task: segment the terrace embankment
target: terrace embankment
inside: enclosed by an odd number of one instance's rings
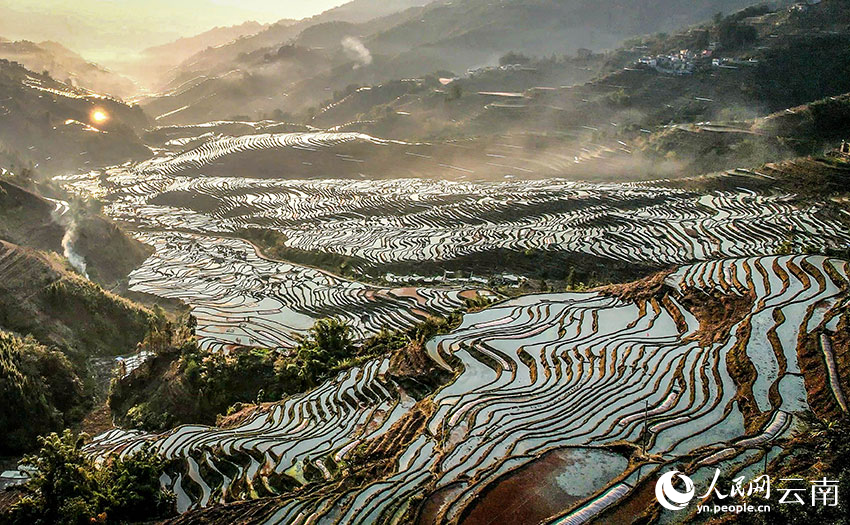
[[[387,433],[358,447],[346,461],[347,468],[341,473],[341,488],[350,489],[364,486],[387,475],[392,474],[396,467],[399,457],[424,430],[427,423],[436,410],[433,400],[429,398],[417,402],[412,409],[403,415],[400,420],[391,426]]]
[[[672,269],[655,273],[643,279],[627,283],[602,287],[594,290],[603,295],[616,297],[624,301],[633,302],[644,302],[652,300],[661,300],[663,296],[673,291],[673,290],[666,282],[667,277],[672,273]]]
[[[605,286],[592,290],[604,295],[613,296],[625,301],[639,303],[655,300],[657,305],[663,303],[668,295],[676,298],[699,322],[699,329],[688,337],[698,341],[703,347],[724,341],[732,336],[732,328],[741,321],[751,312],[755,297],[752,291],[739,294],[732,294],[716,289],[706,291],[698,288],[688,287],[676,290],[666,281],[673,271],[665,270],[640,280],[623,284]],[[682,321],[677,319],[677,325]]]
[[[647,263],[629,262],[602,258],[591,254],[551,249],[541,249],[520,251],[507,248],[497,248],[442,260],[432,259],[403,262],[390,262],[381,264],[358,257],[314,250],[305,250],[285,245],[287,237],[278,231],[252,228],[240,231],[237,235],[255,245],[264,256],[273,259],[313,267],[346,277],[378,284],[385,284],[385,276],[389,274],[406,276],[441,277],[449,273],[490,279],[493,285],[498,285],[505,274],[513,274],[522,276],[533,281],[513,293],[572,287],[579,285],[596,285],[600,283],[622,283],[640,279],[658,270],[658,266]]]
[[[704,290],[694,287],[689,287],[679,290],[672,289],[666,281],[671,271],[662,271],[642,280],[626,284],[599,288],[600,293],[615,296],[625,301],[654,303],[656,309],[662,304],[670,313],[680,330],[686,329],[686,324],[677,308],[671,308],[669,297],[673,297],[700,322],[698,329],[689,335],[688,339],[698,342],[701,347],[707,348],[724,342],[733,337],[738,339],[726,357],[726,366],[737,390],[736,398],[743,414],[746,428],[753,433],[764,424],[769,414],[761,412],[754,402],[752,386],[756,378],[757,372],[746,351],[751,331],[749,324],[741,325],[736,332],[735,327],[746,320],[752,311],[755,301],[755,296],[752,290],[741,293],[727,293],[719,289]]]
[[[390,357],[387,375],[400,391],[418,398],[384,433],[362,442],[342,461],[332,455],[318,455],[304,465],[304,484],[299,487],[285,487],[278,491],[274,498],[245,502],[235,502],[187,513],[169,522],[169,525],[207,524],[222,525],[231,523],[233,516],[237,515],[246,522],[261,522],[294,497],[342,497],[351,491],[362,490],[374,482],[392,474],[397,468],[402,456],[426,430],[426,425],[436,412],[433,394],[440,387],[451,381],[454,376],[439,368],[428,357],[422,341],[430,337],[427,327],[419,327],[421,337],[415,337],[406,345],[395,350]],[[268,412],[274,409],[274,404],[244,408],[230,416],[219,419],[219,426],[231,428],[243,424],[261,412]],[[455,326],[450,322],[444,328]],[[412,391],[406,391],[409,384]],[[412,504],[410,510],[416,510]]]
[[[708,346],[724,341],[733,336],[733,328],[749,315],[755,302],[755,296],[751,291],[739,295],[727,293],[716,289],[707,292],[694,288],[684,290],[679,301],[696,317],[700,324],[699,330],[691,336],[698,340],[702,346]]]
[[[116,431],[97,438],[87,450],[98,457],[128,452],[148,443],[173,462],[167,483],[187,513],[179,523],[215,523],[235,514],[203,507],[242,497],[278,496],[251,504],[237,504],[232,512],[250,511],[250,523],[288,522],[298,515],[354,523],[422,522],[459,523],[463,517],[494,516],[494,511],[552,514],[558,519],[587,521],[618,505],[648,504],[642,485],[660,469],[679,464],[699,484],[719,466],[726,473],[748,472],[777,456],[807,404],[807,389],[796,355],[800,332],[847,329],[836,317],[846,299],[848,263],[819,256],[776,256],[717,260],[689,265],[607,293],[566,293],[521,297],[465,316],[461,325],[445,336],[419,338],[431,360],[453,363],[453,379],[417,401],[391,373],[427,374],[423,355],[384,357],[361,362],[302,394],[289,397],[224,429],[188,425],[159,436]],[[582,476],[565,476],[550,488],[583,500],[552,511],[545,500],[520,511],[522,501],[501,498],[529,469],[564,473],[576,464],[552,460],[568,449],[582,456],[590,451],[640,443],[653,461],[630,473],[625,455],[612,459],[623,468],[592,487],[573,485]],[[731,371],[745,354],[750,359],[753,370]],[[745,345],[737,358],[729,358],[736,345]],[[407,353],[422,347],[395,349]]]
[[[801,201],[809,200],[822,202],[826,199],[847,197],[850,178],[850,163],[844,157],[832,153],[822,156],[809,156],[795,157],[763,163],[754,164],[755,168],[751,170],[737,170],[706,175],[672,180],[664,182],[665,187],[686,189],[690,191],[710,192],[715,191],[731,191],[742,188],[746,188],[756,191],[762,191],[778,188],[798,196]]]
[[[835,330],[819,330],[801,335],[798,345],[799,366],[803,372],[810,405],[815,415],[822,419],[837,420],[847,416],[847,397],[850,392],[850,312],[845,310],[834,326]]]
[[[255,348],[235,348],[226,353],[199,349],[193,340],[178,340],[146,361],[126,376],[113,384],[109,397],[109,405],[118,424],[153,431],[165,430],[179,424],[216,424],[220,426],[236,426],[269,405],[263,403],[307,391],[320,381],[371,357],[388,355],[392,356],[387,376],[397,383],[398,387],[417,400],[422,400],[452,379],[452,375],[435,364],[427,356],[423,341],[433,333],[444,333],[457,325],[456,321],[431,319],[410,329],[407,333],[386,331],[349,348],[341,358],[323,359],[322,365],[307,361],[303,344],[295,350],[284,352]]]
[[[391,358],[389,373],[393,380],[414,397],[421,400],[441,386],[447,383],[452,379],[452,375],[433,361],[428,355],[423,342],[417,341],[412,341],[404,348],[395,352]]]

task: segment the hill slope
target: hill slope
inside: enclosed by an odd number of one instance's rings
[[[191,37],[184,37],[169,43],[148,48],[139,53],[138,57],[129,57],[124,63],[119,65],[120,69],[136,79],[146,87],[153,89],[158,88],[164,81],[168,80],[171,70],[187,59],[209,48],[215,48],[260,32],[268,27],[268,25],[251,21],[238,25],[223,27],[218,27]],[[281,21],[281,25],[285,25],[287,21]]]
[[[80,257],[90,278],[102,285],[110,288],[123,281],[130,272],[142,264],[151,252],[150,248],[130,237],[94,209],[82,202],[69,202],[46,199],[31,191],[6,181],[0,180],[0,239],[41,250],[65,253],[72,251]]]
[[[32,72],[15,62],[0,59],[0,151],[17,151],[21,161],[35,165],[46,175],[63,174],[69,170],[121,163],[133,159],[143,159],[150,156],[150,150],[141,143],[136,133],[148,124],[147,118],[138,106],[131,107],[119,101],[66,85],[48,76]],[[94,119],[95,111],[106,117],[102,122]]]
[[[82,384],[68,359],[58,351],[49,349],[31,339],[22,339],[0,330],[0,383],[4,396],[0,412],[0,425],[4,430],[0,435],[0,455],[23,452],[31,449],[37,436],[53,431],[58,431],[80,419],[85,400]]]
[[[131,352],[146,333],[149,313],[141,307],[107,292],[74,272],[59,256],[0,241],[0,328],[22,334],[30,334],[41,343],[65,350],[69,355],[79,357],[120,355]]]
[[[132,81],[91,62],[56,42],[48,41],[37,43],[26,41],[0,41],[0,58],[18,62],[31,71],[42,72],[46,71],[54,78],[62,79],[66,84],[83,88],[99,93],[121,98],[133,95],[138,90]]]
[[[510,50],[539,55],[574,53],[578,48],[605,49],[633,35],[675,27],[707,18],[712,14],[749,5],[751,0],[716,0],[651,2],[647,0],[625,4],[617,0],[590,2],[585,0],[496,2],[471,0],[463,2],[437,2],[401,11],[405,2],[393,3],[396,9],[367,10],[371,19],[363,22],[336,9],[294,25],[274,26],[256,36],[202,53],[182,64],[169,93],[142,103],[152,115],[161,117],[163,123],[186,123],[248,115],[253,119],[275,110],[295,112],[328,99],[330,93],[352,84],[367,85],[445,70],[462,72],[471,67],[493,64]],[[282,66],[294,56],[305,64],[300,70]],[[352,10],[364,0],[342,6]]]

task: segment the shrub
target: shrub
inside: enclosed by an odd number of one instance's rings
[[[54,434],[40,439],[41,449],[38,454],[25,457],[22,464],[35,470],[33,476],[24,486],[25,497],[12,507],[7,521],[12,525],[73,525],[87,523],[119,524],[167,517],[175,513],[175,497],[161,489],[159,478],[165,466],[164,460],[147,448],[125,459],[114,459],[98,467],[81,449],[84,439],[66,430],[61,436]]]
[[[37,436],[61,429],[68,423],[81,418],[86,400],[81,382],[68,359],[60,352],[48,349],[30,338],[22,339],[0,331],[0,391],[3,400],[0,410],[0,455],[30,451]]]
[[[532,62],[531,58],[523,54],[515,52],[509,52],[503,56],[499,59],[499,63],[501,66],[514,65],[526,65]]]

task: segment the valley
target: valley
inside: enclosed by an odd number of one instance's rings
[[[10,400],[0,412],[0,521],[16,524],[477,524],[844,523],[847,505],[850,368],[850,144],[850,18],[845,0],[800,3],[724,0],[644,2],[355,0],[311,17],[268,24],[247,21],[143,48],[110,71],[58,43],[0,40],[0,388]],[[836,480],[835,506],[771,507],[748,516],[703,513],[701,505],[726,504],[722,490],[748,504],[773,503],[768,495],[729,492],[730,480],[753,480],[773,478],[778,493],[790,478]],[[662,489],[689,500],[671,507]],[[673,470],[686,481],[665,487]]]

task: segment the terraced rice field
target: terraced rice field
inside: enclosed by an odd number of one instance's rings
[[[704,259],[773,253],[792,231],[800,243],[836,247],[850,243],[845,217],[817,203],[801,203],[785,193],[759,193],[744,189],[702,195],[657,184],[591,184],[559,180],[483,183],[411,179],[377,181],[252,179],[244,177],[139,177],[135,171],[117,170],[102,177],[85,177],[68,183],[81,192],[98,195],[108,201],[107,213],[141,229],[193,231],[202,234],[232,233],[247,228],[273,229],[284,234],[290,248],[358,257],[375,264],[443,260],[504,248],[522,251],[530,249],[558,250],[626,261],[677,264]]]
[[[365,337],[386,328],[403,329],[422,321],[429,315],[449,313],[463,306],[466,298],[474,298],[477,292],[445,289],[413,288],[381,289],[342,279],[315,269],[261,259],[249,243],[232,239],[219,239],[179,233],[146,233],[139,238],[155,248],[155,254],[129,276],[132,290],[185,301],[193,306],[193,314],[198,320],[197,333],[201,346],[210,349],[225,349],[241,346],[258,346],[267,348],[290,347],[296,344],[295,336],[306,332],[319,318],[335,317],[347,321],[358,336]]]
[[[363,335],[385,326],[400,328],[429,314],[443,313],[464,304],[456,290],[422,289],[378,290],[302,267],[261,260],[247,244],[225,238],[251,228],[274,230],[284,235],[287,248],[353,257],[354,270],[370,273],[383,265],[402,263],[414,269],[418,262],[444,261],[500,250],[548,250],[658,266],[729,257],[743,257],[775,252],[792,232],[799,245],[841,247],[850,244],[847,217],[822,204],[801,201],[777,191],[757,192],[743,188],[706,194],[665,187],[663,183],[596,184],[553,179],[488,182],[402,178],[380,180],[329,178],[292,180],[272,177],[251,178],[240,172],[238,161],[265,155],[306,155],[333,175],[342,166],[371,162],[391,150],[397,155],[434,163],[422,150],[433,146],[387,141],[355,133],[264,133],[231,137],[210,132],[196,138],[197,147],[178,142],[161,150],[152,161],[62,179],[63,184],[79,193],[96,196],[107,203],[105,213],[139,231],[142,239],[157,246],[157,253],[131,277],[132,290],[188,301],[200,319],[203,346],[221,348],[237,345],[287,346],[318,316],[343,316]],[[502,153],[484,152],[492,160],[516,162],[507,143]],[[228,176],[204,176],[206,169],[221,171],[224,160],[232,170]]]
[[[544,488],[572,494],[558,510],[546,509],[552,523],[583,523],[628,495],[639,480],[691,453],[705,469],[741,463],[790,430],[795,412],[808,406],[796,348],[799,334],[836,329],[839,308],[848,302],[848,263],[818,256],[769,256],[726,259],[683,266],[666,278],[669,295],[636,301],[596,292],[525,296],[465,317],[462,327],[427,343],[431,360],[458,373],[452,382],[437,392],[422,432],[398,444],[391,474],[364,487],[330,494],[306,490],[298,498],[275,500],[246,523],[400,523],[412,496],[424,496],[422,522],[453,523],[476,516],[476,506],[514,476],[545,463],[568,473],[577,460],[546,455],[567,448],[600,464],[596,477]],[[233,429],[184,426],[159,436],[118,430],[98,437],[87,449],[94,455],[128,454],[149,443],[179,465],[162,477],[163,484],[176,492],[181,510],[247,497],[275,494],[303,482],[307,469],[333,479],[333,464],[350,456],[358,445],[396,434],[395,424],[419,407],[389,375],[389,360],[380,358],[340,374],[313,391],[278,403]],[[746,305],[726,338],[705,339],[697,313],[683,306],[689,293],[743,297]],[[738,344],[757,372],[749,387],[763,422],[747,430],[728,359]],[[649,463],[638,470],[601,447],[625,440],[647,450]],[[846,399],[839,386],[833,384],[835,399]]]

